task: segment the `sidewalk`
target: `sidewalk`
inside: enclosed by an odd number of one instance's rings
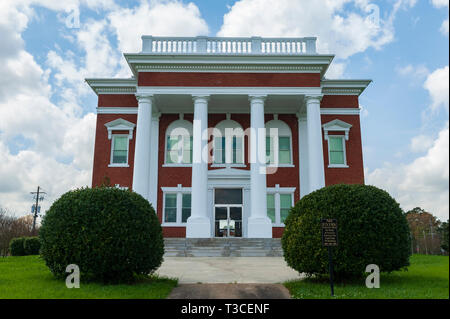
[[[302,277],[294,270],[288,267],[283,257],[165,257],[165,260],[156,273],[161,276],[174,277],[179,279],[179,284],[214,283],[257,283],[262,284],[277,283],[281,283],[288,280],[301,279]]]
[[[175,288],[168,297],[168,299],[290,299],[290,295],[287,288],[280,284],[182,284]]]

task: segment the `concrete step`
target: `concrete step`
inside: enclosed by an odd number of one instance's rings
[[[164,240],[165,244],[165,256],[169,257],[171,256],[210,257],[227,257],[231,256],[242,257],[246,256],[250,257],[271,256],[282,256],[283,252],[281,247],[281,243],[280,239],[265,239],[243,238],[211,238],[203,239],[181,238],[167,238]]]

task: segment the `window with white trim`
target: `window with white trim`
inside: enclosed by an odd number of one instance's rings
[[[176,187],[163,188],[163,224],[180,225],[185,224],[187,220],[191,215],[191,188],[184,188],[180,185]]]
[[[182,217],[181,221],[182,223],[186,223],[188,218],[191,216],[191,194],[189,193],[186,193],[182,194]]]
[[[110,167],[128,167],[129,142],[133,137],[133,132],[135,124],[120,118],[105,124],[108,132],[108,138],[111,142]],[[113,134],[114,131],[121,131],[122,134]],[[123,134],[122,131],[128,131],[128,134]]]
[[[284,122],[280,120],[279,121],[275,115],[275,119],[270,121],[266,123],[266,156],[268,165],[292,165],[292,137],[291,130],[288,125]]]
[[[333,135],[333,136],[329,135],[328,138],[329,161],[329,166],[335,166],[340,165],[345,166],[347,165],[346,161],[345,142],[344,136],[337,136]]]
[[[128,135],[118,134],[112,134],[111,164],[128,164],[129,141],[129,139]]]
[[[267,215],[271,220],[274,225],[278,225],[283,226],[291,208],[294,204],[294,194],[295,188],[280,188],[278,185],[274,188],[268,188],[267,199]]]
[[[193,146],[192,127],[192,123],[185,120],[181,119],[174,122],[168,127],[166,131],[166,135],[165,164],[171,165],[175,165],[192,164],[192,152]]]
[[[348,168],[346,156],[346,142],[349,138],[349,132],[352,125],[338,119],[329,122],[322,125],[324,132],[324,138],[327,142],[328,146],[328,167],[333,168]],[[330,135],[329,132],[339,132],[341,135]]]
[[[167,193],[165,194],[164,207],[164,223],[176,223],[177,221],[177,194],[175,193]]]
[[[240,124],[233,120],[227,119],[217,124],[213,132],[214,140],[213,147],[213,152],[214,164],[219,165],[240,165],[244,164],[244,132]]]

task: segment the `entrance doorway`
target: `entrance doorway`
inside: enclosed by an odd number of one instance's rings
[[[215,223],[215,237],[242,237],[242,212],[243,208],[242,195],[242,189],[215,189],[215,203],[214,207]]]

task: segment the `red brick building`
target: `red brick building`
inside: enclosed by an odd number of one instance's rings
[[[334,56],[318,54],[315,47],[316,38],[210,38],[206,37],[186,38],[159,38],[144,36],[142,53],[124,54],[134,76],[129,79],[86,79],[98,96],[93,177],[93,187],[109,180],[111,184],[132,189],[148,199],[156,210],[166,237],[206,238],[211,237],[239,237],[260,238],[281,237],[289,208],[303,196],[321,187],[338,183],[364,183],[360,122],[359,96],[369,84],[371,80],[327,80],[325,74]]]

